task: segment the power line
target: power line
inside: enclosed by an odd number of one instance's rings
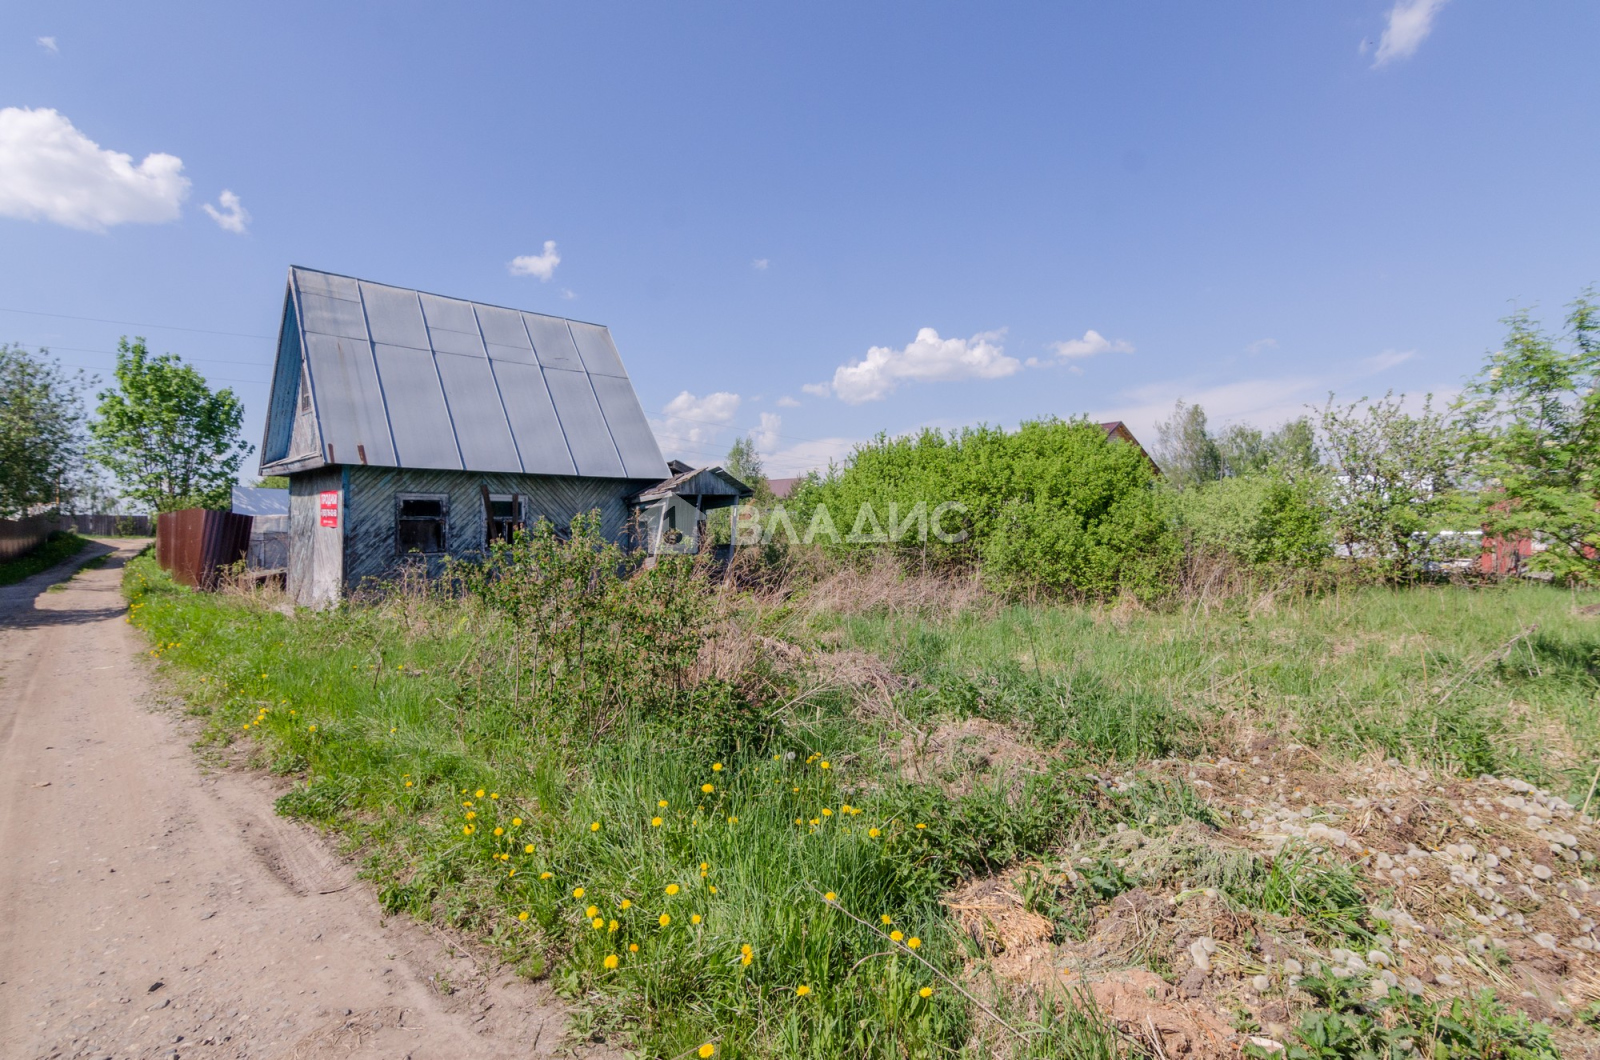
[[[109,324],[114,324],[123,326],[226,336],[262,339],[269,339],[274,336],[251,333],[244,333],[125,321],[46,312],[4,308],[0,306],[0,312]]]
[[[200,356],[178,355],[186,361],[192,361],[212,363],[218,363],[265,368],[270,369],[273,365],[260,363],[255,361],[244,361]],[[81,348],[43,344],[34,344],[42,351],[47,352],[58,350],[115,356],[120,352],[87,348]]]

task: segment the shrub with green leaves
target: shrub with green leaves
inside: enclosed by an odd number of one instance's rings
[[[1323,476],[1312,473],[1290,475],[1280,468],[1271,467],[1256,473],[1219,480],[1168,494],[1173,519],[1192,547],[1233,558],[1247,565],[1282,572],[1316,567],[1332,553],[1332,535]]]

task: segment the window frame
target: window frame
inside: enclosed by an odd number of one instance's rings
[[[523,495],[510,493],[489,493],[485,493],[488,504],[483,514],[484,540],[484,547],[487,548],[497,541],[511,542],[511,537],[501,537],[494,533],[497,518],[494,513],[494,504],[499,503],[508,503],[512,505],[512,511],[509,518],[513,535],[518,527],[525,527],[527,522],[524,516],[525,506]]]
[[[449,553],[449,531],[450,495],[446,493],[397,492],[395,496],[394,519],[395,555],[403,557],[415,554],[425,556],[444,555]],[[435,551],[427,551],[420,549],[407,549],[402,547],[401,528],[403,523],[422,523],[435,521],[439,523],[439,548]],[[409,501],[437,501],[440,506],[440,514],[436,516],[420,517],[404,515],[404,504]]]

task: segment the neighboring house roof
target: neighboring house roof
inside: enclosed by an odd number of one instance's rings
[[[289,490],[285,488],[274,488],[234,486],[232,492],[231,510],[235,513],[262,516],[289,515]]]
[[[792,491],[796,483],[800,481],[800,477],[788,477],[768,479],[768,487],[774,498],[779,500],[786,499]]]
[[[702,508],[713,508],[726,506],[753,495],[752,488],[720,467],[689,468],[677,461],[672,461],[672,468],[676,474],[640,492],[631,499],[636,504],[648,504],[672,496],[700,498]]]
[[[668,469],[607,328],[603,326],[425,293],[298,267],[290,268],[261,463],[262,474],[281,474],[334,464],[575,476],[657,481]]]

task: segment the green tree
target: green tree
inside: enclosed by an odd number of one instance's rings
[[[1591,288],[1572,303],[1567,318],[1567,348],[1543,331],[1525,310],[1506,319],[1510,330],[1503,348],[1490,355],[1482,372],[1472,381],[1459,404],[1470,439],[1473,469],[1482,482],[1483,522],[1490,532],[1515,537],[1533,535],[1549,547],[1533,555],[1531,564],[1575,581],[1600,582],[1600,389],[1600,307]]]
[[[120,388],[99,393],[98,417],[91,425],[93,457],[118,478],[125,496],[158,512],[196,506],[226,508],[240,465],[253,448],[239,437],[244,407],[228,387],[212,392],[203,377],[174,354],[150,355],[143,339],[121,339],[115,374]]]
[[[1391,578],[1415,576],[1434,554],[1439,517],[1453,510],[1458,499],[1455,490],[1462,473],[1462,444],[1459,429],[1447,416],[1433,409],[1429,394],[1417,415],[1404,411],[1404,395],[1397,397],[1391,391],[1379,400],[1362,399],[1347,405],[1335,405],[1331,396],[1319,415],[1320,447],[1328,461],[1334,539],[1352,556],[1371,562]]]
[[[1180,489],[1219,479],[1224,471],[1222,456],[1215,441],[1208,432],[1206,414],[1201,406],[1188,404],[1180,399],[1175,405],[1171,419],[1158,423],[1157,461],[1168,484]]]
[[[36,355],[19,345],[0,344],[0,517],[20,515],[44,505],[62,502],[81,461],[83,414],[81,394],[84,380],[82,373],[68,374],[41,349]]]

